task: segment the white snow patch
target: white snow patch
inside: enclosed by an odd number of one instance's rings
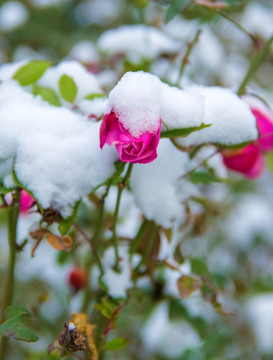
[[[167,125],[168,129],[182,128],[186,128],[200,126],[203,121],[204,115],[204,97],[197,92],[191,89],[187,90],[182,90],[176,87],[172,87],[166,84],[162,83],[161,88],[160,107],[161,105],[161,117],[165,125]]]
[[[267,294],[257,295],[248,301],[245,306],[245,310],[253,329],[259,349],[263,352],[272,352],[273,346],[273,296],[272,292]]]
[[[94,44],[90,41],[84,40],[86,41],[81,41],[74,45],[71,49],[69,55],[72,58],[78,61],[85,63],[95,62],[99,61],[99,56],[96,48]]]
[[[171,227],[174,219],[180,218],[184,218],[184,207],[181,205],[179,195],[177,190],[179,185],[178,178],[185,172],[185,168],[188,162],[188,155],[176,149],[169,139],[161,139],[158,148],[158,156],[156,160],[148,164],[135,164],[133,168],[130,183],[136,204],[149,220],[154,220],[158,224],[166,228]]]
[[[103,257],[102,262],[105,272],[103,277],[103,281],[105,282],[108,287],[108,291],[109,295],[115,298],[126,297],[126,291],[133,286],[131,279],[131,269],[129,261],[128,246],[119,246],[118,250],[120,259],[119,263],[120,271],[119,273],[113,270],[115,263],[115,253],[113,247],[108,248],[105,252]]]
[[[11,79],[18,69],[22,67],[27,61],[21,61],[19,62],[3,64],[0,67],[0,81],[5,81]]]
[[[272,214],[272,209],[269,202],[260,197],[256,195],[252,195],[241,199],[239,203],[233,210],[226,222],[225,227],[226,231],[227,231],[232,242],[238,246],[244,248],[248,247],[253,240],[258,235],[262,236],[266,241],[272,242],[271,235],[273,231]]]
[[[264,39],[268,39],[272,35],[273,31],[273,22],[272,7],[271,9],[262,5],[258,3],[252,2],[247,5],[241,19],[240,24],[246,28],[252,34],[260,36]]]
[[[106,98],[94,98],[96,99],[92,100],[83,99],[79,101],[78,106],[79,110],[84,114],[88,115],[89,116],[94,116],[98,119],[102,117],[105,112],[106,107],[107,103],[108,102]]]
[[[144,133],[149,132],[154,133],[158,130],[160,123],[160,115],[159,94],[161,87],[161,82],[156,76],[140,71],[138,72],[127,72],[109,94],[109,101],[107,107],[107,112],[114,110],[125,129],[129,131],[133,137],[138,137]]]
[[[125,25],[118,28],[109,30],[103,33],[98,40],[98,47],[103,51],[110,54],[121,53],[136,53],[145,57],[153,59],[164,53],[174,53],[178,51],[181,45],[176,41],[166,34],[158,29],[144,25]]]
[[[251,112],[248,105],[234,93],[228,89],[217,87],[211,87],[193,86],[192,88],[205,97],[205,109],[204,124],[212,124],[211,126],[191,134],[185,138],[181,138],[177,141],[184,146],[197,145],[205,143],[212,143],[231,146],[254,140],[257,138],[258,134],[255,118]]]
[[[147,351],[165,355],[166,357],[175,358],[179,357],[186,349],[199,346],[201,343],[200,339],[197,333],[187,322],[177,321],[171,321],[169,318],[168,302],[161,302],[155,309],[141,331],[141,337]]]
[[[28,16],[28,11],[26,7],[20,2],[16,1],[7,1],[7,2],[3,4],[0,8],[0,29],[4,31],[10,31],[20,26],[27,20]]]
[[[0,122],[1,126],[0,141],[0,159],[7,159],[15,156],[15,170],[18,178],[35,196],[43,208],[52,207],[60,212],[65,217],[70,214],[75,203],[89,193],[97,186],[114,173],[113,163],[117,157],[115,150],[109,147],[102,151],[99,147],[99,123],[90,123],[85,117],[78,115],[67,109],[51,106],[27,93],[15,82],[8,82],[0,85]]]

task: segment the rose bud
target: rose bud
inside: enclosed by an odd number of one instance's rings
[[[251,144],[239,150],[224,150],[222,153],[224,163],[227,168],[241,173],[246,177],[251,178],[255,178],[259,177],[262,173],[265,165],[263,157],[260,152],[257,146]]]
[[[34,205],[35,201],[32,196],[23,189],[21,192],[20,199],[20,213],[27,213],[30,208]]]

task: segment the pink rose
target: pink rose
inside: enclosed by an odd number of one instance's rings
[[[29,209],[33,206],[35,201],[32,196],[28,194],[25,190],[23,190],[21,191],[20,204],[20,213],[27,213]]]
[[[241,173],[249,178],[255,178],[259,177],[262,173],[264,169],[264,160],[257,146],[253,144],[251,144],[239,150],[225,150],[222,152],[223,162],[227,168]]]
[[[242,149],[236,150],[224,150],[222,153],[223,161],[227,168],[241,173],[249,178],[257,178],[263,173],[265,166],[265,162],[263,158],[263,153],[271,151],[273,148],[273,114],[265,106],[262,102],[250,97],[251,98],[246,98],[252,112],[256,119],[256,123],[259,131],[259,137],[258,139]]]
[[[268,152],[272,150],[273,148],[273,117],[272,113],[271,113],[265,109],[259,109],[256,107],[252,107],[251,105],[251,110],[256,119],[257,125],[259,132],[259,137],[257,140],[257,144],[259,148],[262,152]]]
[[[110,146],[114,144],[115,145],[121,161],[123,162],[140,163],[147,163],[151,162],[156,159],[157,155],[156,150],[160,139],[161,123],[159,118],[159,125],[156,133],[147,132],[137,137],[132,136],[129,131],[125,129],[121,122],[119,120],[115,112],[111,111],[110,113],[105,115],[102,121],[100,129],[100,146],[102,149],[105,143]]]

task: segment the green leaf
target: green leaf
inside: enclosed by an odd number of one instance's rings
[[[168,22],[174,18],[180,11],[183,5],[185,4],[186,0],[173,0],[166,13],[166,22]]]
[[[112,351],[119,350],[125,347],[128,343],[126,339],[122,338],[115,338],[104,345],[104,350],[108,351]]]
[[[88,95],[84,98],[88,100],[93,100],[99,98],[104,98],[105,96],[104,94],[100,93],[93,93]]]
[[[238,150],[243,148],[250,144],[249,140],[248,142],[244,142],[239,144],[229,145],[218,143],[212,143],[216,146],[220,146],[221,148],[233,150]]]
[[[270,171],[273,172],[273,152],[271,152],[265,155],[266,161],[267,166]]]
[[[161,138],[170,138],[181,137],[185,137],[191,133],[211,126],[211,124],[206,124],[202,123],[200,126],[194,127],[185,128],[166,130],[167,131],[162,131],[160,135]]]
[[[94,307],[96,309],[104,316],[108,318],[111,318],[113,315],[118,305],[116,303],[112,302],[111,302],[105,297],[104,296],[101,300],[102,303],[101,304],[99,303],[95,304]]]
[[[9,306],[6,310],[5,320],[0,326],[0,335],[13,338],[19,340],[29,342],[35,342],[40,339],[31,331],[27,325],[28,321],[32,316],[30,312],[26,309],[22,307]]]
[[[200,288],[200,284],[198,280],[192,277],[186,275],[182,275],[177,281],[177,287],[179,291],[180,296],[182,299],[186,299],[189,296],[194,292]]]
[[[55,91],[52,89],[51,88],[38,86],[36,85],[33,89],[33,91],[32,91],[34,95],[40,95],[44,101],[46,101],[50,104],[54,106],[60,107],[61,105],[60,99],[59,98]]]
[[[96,305],[95,303],[93,307],[100,312],[103,316],[107,318],[111,318],[112,314],[112,310],[111,312],[108,308],[106,308],[101,304],[97,303]]]
[[[71,77],[67,75],[63,75],[59,80],[59,88],[61,95],[65,100],[69,102],[73,102],[75,100],[77,93],[77,87],[74,81]]]
[[[13,75],[13,79],[17,80],[20,84],[20,85],[25,86],[30,85],[37,81],[44,73],[51,64],[50,62],[39,60],[32,60],[18,69],[16,73]]]
[[[209,172],[205,171],[196,171],[192,173],[191,172],[190,177],[191,181],[194,183],[208,184],[214,182],[219,182],[219,180]]]
[[[78,210],[79,206],[79,205],[81,201],[78,201],[74,207],[72,214],[67,218],[62,218],[59,223],[58,228],[59,231],[62,236],[66,234],[69,230],[73,223],[77,215]]]
[[[191,259],[191,268],[193,273],[198,275],[209,276],[210,278],[210,273],[207,266],[205,262],[197,258],[193,259]]]

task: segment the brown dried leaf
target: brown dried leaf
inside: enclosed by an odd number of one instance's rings
[[[31,253],[31,257],[34,257],[36,249],[37,249],[40,243],[45,236],[50,233],[49,230],[41,228],[35,231],[29,233],[30,237],[36,241],[32,249]]]
[[[55,249],[57,250],[61,250],[67,252],[71,251],[73,242],[72,238],[68,235],[64,236],[58,236],[51,233],[47,236],[47,240],[50,245]]]
[[[40,229],[37,230],[29,233],[29,235],[30,235],[32,239],[40,241],[44,238],[43,237],[49,233],[50,233],[49,230],[40,228]]]
[[[179,291],[179,293],[182,299],[184,299],[191,295],[194,292],[200,288],[200,284],[198,280],[192,277],[186,275],[182,275],[177,281],[177,287]]]

